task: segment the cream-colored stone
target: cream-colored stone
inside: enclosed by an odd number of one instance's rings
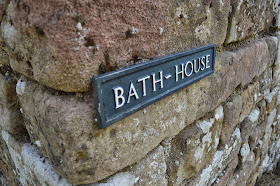
[[[134,185],[136,186],[149,185],[158,185],[167,186],[168,181],[167,180],[166,170],[167,166],[166,165],[163,147],[159,146],[152,151],[147,154],[142,160],[135,165],[129,168],[129,172],[136,177],[136,181]]]
[[[246,156],[246,161],[243,162],[239,169],[237,169],[232,177],[232,178],[228,183],[227,185],[231,186],[240,185],[247,185],[247,182],[251,174],[254,169],[255,161],[255,157],[253,152],[249,152],[247,158]]]
[[[9,150],[1,134],[0,135],[0,175],[2,174],[7,186],[10,185],[18,185],[20,184],[14,163],[10,155]],[[1,125],[0,127],[0,131],[2,131]],[[2,183],[2,185],[6,185],[4,184]],[[0,183],[1,185],[1,180]]]
[[[273,108],[274,110],[275,105],[278,95],[278,89],[280,88],[276,87],[274,89],[265,96],[265,99],[267,103],[266,106],[267,104],[267,112],[271,112],[272,110]]]
[[[208,160],[210,160],[214,155],[219,143],[219,138],[221,131],[222,123],[224,114],[223,113],[223,107],[219,106],[215,111],[198,120],[194,123],[187,127],[183,130],[172,140],[171,147],[171,154],[168,160],[168,167],[169,185],[179,185],[184,180],[191,177],[200,171]]]
[[[242,101],[242,107],[239,120],[241,122],[243,121],[245,117],[247,117],[251,111],[252,111],[255,106],[257,99],[256,100],[255,95],[258,95],[259,91],[259,82],[257,81],[250,85],[241,93]]]
[[[226,43],[229,43],[239,41],[256,34],[264,30],[268,30],[271,25],[273,20],[276,20],[277,11],[274,7],[274,1],[264,0],[258,0],[254,2],[239,0],[235,0],[237,1],[232,1],[231,5],[232,7],[232,11],[230,19],[229,32],[227,36]]]
[[[257,99],[257,101],[261,100],[262,99],[268,95],[269,94],[272,83],[272,70],[273,69],[269,68],[268,69],[264,71],[258,79],[260,83],[260,89],[258,95],[256,95]]]
[[[196,186],[205,185],[210,185],[215,182],[215,181],[218,177],[231,161],[235,158],[238,153],[240,149],[242,138],[241,139],[241,134],[239,128],[236,128],[227,144],[221,147],[216,151],[212,160],[197,174],[191,178],[190,179],[186,179],[182,184],[183,185],[198,185]]]
[[[227,166],[220,174],[213,184],[213,185],[218,186],[222,186],[227,185],[227,184],[230,180],[234,173],[236,166],[237,168],[238,162],[238,156],[236,156]]]
[[[47,159],[33,146],[29,143],[25,141],[20,141],[12,136],[8,133],[2,129],[1,134],[8,148],[10,156],[14,163],[16,168],[16,174],[18,174],[20,183],[24,185],[51,185],[66,186],[71,185],[65,179],[60,177],[53,168]]]
[[[224,117],[221,135],[220,138],[220,144],[224,145],[225,144],[226,144],[230,137],[236,126],[239,122],[239,118],[242,106],[242,97],[239,95],[234,95],[230,97],[229,97],[223,105],[224,105]]]
[[[247,141],[250,135],[251,136],[253,134],[256,127],[259,123],[258,118],[259,120],[259,112],[258,108],[255,108],[250,114],[250,115],[243,120],[240,125],[241,127],[242,139],[245,141]],[[255,116],[252,116],[253,115]],[[250,118],[251,117],[253,118]]]
[[[277,32],[277,36],[278,40],[277,47],[276,58],[273,70],[273,86],[275,86],[279,83],[280,79],[280,46],[279,48],[280,44],[279,40],[280,38],[280,32]]]
[[[266,37],[265,39],[268,46],[269,55],[269,59],[270,61],[269,66],[271,66],[276,62],[277,54],[277,46],[279,41],[277,36],[273,36],[269,37]]]

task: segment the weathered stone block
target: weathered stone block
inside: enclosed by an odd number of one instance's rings
[[[231,136],[231,138],[227,144],[216,151],[212,160],[196,175],[189,179],[187,179],[181,184],[186,185],[210,185],[215,182],[216,179],[232,160],[236,157],[239,152],[241,144],[241,136],[240,131],[237,127],[236,129]]]
[[[182,131],[172,140],[171,146],[171,153],[168,165],[169,185],[178,185],[184,180],[191,177],[197,173],[204,166],[206,162],[212,158],[214,154],[218,147],[224,113],[223,112],[223,107],[219,106],[214,112],[208,114],[194,123],[187,127]]]
[[[234,95],[230,97],[229,97],[223,105],[224,111],[224,119],[222,125],[222,130],[220,138],[220,143],[221,145],[225,145],[229,139],[232,133],[239,122],[239,118],[242,106],[242,97],[239,95]]]
[[[7,147],[5,142],[0,133],[0,174],[2,174],[4,176],[5,180],[6,183],[7,181],[7,185],[19,185],[19,182],[17,178],[17,174],[16,169],[9,152],[8,147]],[[0,126],[0,131],[2,131],[2,129]]]
[[[229,186],[242,185],[247,185],[247,182],[252,172],[255,168],[255,158],[254,153],[249,151],[249,152],[247,156],[243,162],[239,169],[235,171],[235,172],[232,178],[228,183],[227,185]],[[241,151],[242,153],[242,149],[241,147]]]
[[[258,99],[259,89],[259,82],[257,81],[250,85],[241,93],[242,101],[242,110],[239,117],[239,121],[242,122],[249,114],[255,106],[256,103]]]
[[[275,186],[280,184],[280,179],[279,175],[266,173],[265,174],[264,173],[260,179],[258,179],[256,186],[267,186],[268,184],[271,185],[275,185]]]
[[[213,184],[213,185],[218,186],[223,186],[227,185],[227,184],[230,180],[234,173],[236,166],[237,168],[238,162],[238,156],[236,156],[227,166],[221,173],[218,177]]]
[[[276,21],[277,8],[277,4],[275,1],[263,0],[258,0],[253,2],[249,0],[234,0],[231,4],[232,8],[232,12],[230,16],[229,34],[227,36],[226,43],[229,43],[239,41],[258,33],[259,32],[269,28],[272,24],[272,20]]]
[[[167,186],[168,180],[167,182],[166,172],[166,168],[167,168],[165,160],[165,156],[164,151],[162,146],[159,146],[152,151],[147,154],[142,160],[135,165],[129,168],[129,172],[133,174],[136,178],[136,183],[134,184],[135,186],[150,185],[158,185]]]
[[[162,146],[158,146],[153,150],[146,155],[142,160],[135,164],[124,169],[123,172],[116,173],[116,174],[110,177],[103,183],[91,184],[94,186],[104,186],[104,184],[122,185],[129,186],[129,185],[133,186],[152,185],[156,185],[167,186],[166,169],[166,165],[164,151]]]
[[[264,39],[254,42],[247,46],[243,48],[243,47],[239,48],[239,49],[235,54],[233,65],[234,66],[238,67],[236,70],[236,75],[237,77],[242,79],[241,84],[243,86],[251,82],[252,80],[255,76],[259,76],[266,70],[268,65],[269,65],[269,57],[268,46]],[[249,63],[253,63],[255,65],[253,65]],[[245,69],[247,70],[242,70],[241,68]]]
[[[12,136],[8,133],[2,129],[1,134],[8,148],[10,156],[14,163],[16,168],[13,172],[17,174],[19,181],[24,185],[51,185],[66,186],[70,185],[66,180],[57,174],[50,164],[46,158],[41,155],[37,149],[25,140],[21,138],[22,139],[17,139]]]
[[[2,33],[1,35],[1,28],[0,30],[0,66],[5,65],[9,65],[9,58],[8,54],[5,49],[6,47],[4,42],[2,38],[1,37]]]
[[[266,120],[267,114],[268,114],[266,108],[266,102],[263,98],[261,101],[257,103],[257,107],[259,108],[260,112],[260,116],[259,117],[260,121],[262,121]]]
[[[0,157],[0,183],[2,183],[1,185],[5,186],[8,185],[6,186],[13,185],[20,185],[20,184],[17,179],[14,172],[12,171],[16,169],[13,169],[8,165],[4,163]],[[3,184],[1,177],[2,177],[2,175],[5,180]]]
[[[265,39],[268,46],[269,55],[269,59],[270,61],[269,66],[270,66],[274,65],[272,64],[275,63],[277,56],[277,50],[278,52],[277,46],[279,41],[277,37],[276,36],[272,36],[270,37],[266,37]]]
[[[257,101],[262,99],[268,95],[270,91],[270,89],[272,85],[272,70],[273,69],[269,68],[263,72],[258,79],[260,83],[260,89],[258,94],[258,98]]]
[[[228,53],[228,55],[233,55],[233,61],[228,65],[219,70],[218,75],[214,75],[210,81],[214,81],[219,84],[216,88],[215,92],[217,92],[218,98],[213,99],[219,99],[224,100],[231,95],[235,88],[239,85],[244,86],[251,82],[255,76],[260,76],[265,70],[269,64],[267,44],[263,40],[259,40],[259,41],[251,43],[251,44],[245,47],[238,48],[238,50],[233,53]],[[219,89],[219,86],[221,86],[222,90]],[[245,114],[242,118],[246,117]]]
[[[225,41],[228,23],[228,17],[230,9],[230,1],[228,0],[221,1],[199,0],[192,0],[188,1],[168,1],[168,15],[166,18],[166,23],[165,27],[166,33],[164,33],[162,41],[163,45],[163,51],[168,51],[168,53],[172,53],[176,51],[185,50],[186,48],[190,48],[210,43],[215,43],[219,46],[223,44]]]
[[[8,56],[6,52],[0,48],[0,65],[9,65],[9,60]],[[0,40],[0,46],[1,44],[1,38]]]
[[[5,10],[6,9],[9,2],[9,0],[1,0],[0,3],[0,23],[2,20],[2,18],[4,14]]]
[[[8,71],[3,74],[2,75],[1,70],[3,73],[3,69],[0,68],[0,120],[0,124],[3,129],[10,132],[11,133],[16,134],[25,133],[26,131],[25,126],[24,128],[23,118],[20,112],[20,109],[18,103],[16,92],[16,81],[11,75],[10,76]]]
[[[276,117],[276,108],[269,113],[269,114],[267,118],[264,122],[261,123],[262,130],[264,135],[262,139],[259,142],[259,154],[260,160],[259,175],[263,174],[265,171],[272,170],[275,165],[272,162],[274,161],[275,155],[275,150],[272,150],[271,148],[271,153],[269,152],[272,144],[274,143],[274,139],[276,139],[279,137],[278,134],[274,136],[273,135],[273,129],[272,127]],[[280,145],[278,140],[278,143],[275,143],[276,146],[276,144]]]
[[[253,131],[249,137],[248,140],[249,145],[252,150],[253,148],[254,154],[255,152],[255,157],[258,158],[260,157],[260,148],[263,144],[262,140],[261,140],[264,135],[264,132],[262,124],[257,125],[254,129],[253,127],[252,131]]]
[[[273,108],[274,109],[275,108],[275,104],[278,96],[278,89],[280,88],[276,87],[274,89],[265,96],[265,99],[267,107],[266,110],[267,108],[267,112],[271,112]]]
[[[273,69],[273,86],[275,86],[279,83],[280,77],[280,50],[279,45],[280,47],[280,42],[277,43],[277,51],[276,58]],[[280,32],[278,32],[277,34],[278,42],[279,40],[280,36]]]
[[[267,131],[264,137],[264,146],[266,145],[267,146],[262,148],[266,149],[263,151],[268,152],[265,154],[263,154],[262,159],[262,172],[268,171],[269,172],[273,171],[273,170],[276,166],[280,158],[280,137],[279,130],[274,127],[276,126],[274,126],[276,122],[274,122],[272,126]],[[266,151],[267,148],[269,150],[267,151]],[[272,112],[271,114],[273,114]]]
[[[260,112],[258,108],[257,108],[253,110],[252,111],[248,116],[248,117],[244,119],[241,123],[241,129],[242,137],[243,141],[247,141],[250,135],[251,136],[253,133],[255,128],[259,123],[259,118]]]

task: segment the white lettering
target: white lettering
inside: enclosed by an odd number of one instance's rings
[[[163,72],[161,71],[159,72],[160,76],[160,79],[158,80],[155,79],[155,74],[152,74],[153,78],[152,81],[153,79],[152,83],[153,81],[153,92],[157,91],[156,90],[156,83],[160,83],[160,88],[163,88]]]
[[[201,61],[203,68],[201,68],[201,70],[202,72],[205,68],[205,57],[203,57],[202,56]]]
[[[179,64],[181,65],[181,69],[183,70],[179,71],[178,70],[178,65],[175,65],[175,69],[176,73],[175,71],[176,75],[176,83],[178,80],[178,75],[181,74],[181,79],[184,79],[184,64]]]
[[[191,61],[188,61],[185,66],[185,75],[188,77],[192,75],[193,71],[193,65]],[[191,66],[191,70],[189,74],[188,73],[187,71],[188,67],[187,69],[188,65],[189,63]]]
[[[146,96],[146,83],[145,83],[148,78],[149,80],[150,76],[146,76],[146,77],[139,79],[138,78],[138,82],[142,82],[143,92],[143,97]]]
[[[199,60],[193,60],[194,66],[194,72],[196,73],[200,71],[200,58],[197,59]],[[198,64],[199,65],[197,65],[197,64]],[[198,69],[197,67],[198,66]],[[197,70],[196,71],[196,69],[197,69]]]
[[[129,90],[129,94],[128,98],[127,103],[130,103],[130,97],[135,96],[136,99],[140,98],[139,97],[137,93],[133,83],[131,81]]]
[[[122,87],[115,87],[117,88],[113,88],[114,93],[115,97],[115,101],[116,109],[121,107],[123,106],[125,102],[125,98],[123,96],[124,91]],[[121,99],[121,104],[120,102]],[[120,95],[119,93],[120,91]]]
[[[210,66],[208,66],[209,61],[208,57],[209,59],[210,55],[207,55],[206,58],[206,69],[210,68]]]

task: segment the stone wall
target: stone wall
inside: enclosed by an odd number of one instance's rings
[[[3,185],[79,185],[88,184],[92,186],[173,185],[254,185],[263,174],[272,171],[280,158],[280,65],[279,34],[280,21],[278,17],[279,5],[278,0],[195,0],[181,1],[177,0],[133,1],[124,0],[118,1],[62,0],[58,1],[46,0],[0,0],[0,149],[0,180]],[[215,70],[214,74],[143,109],[104,129],[98,129],[90,77],[100,74],[166,55],[200,46],[209,43],[217,43]]]

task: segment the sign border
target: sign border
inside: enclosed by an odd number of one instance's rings
[[[200,80],[214,73],[215,59],[216,48],[216,44],[213,43],[196,48],[165,56],[152,60],[134,65],[121,69],[111,72],[92,77],[94,97],[96,112],[98,123],[98,127],[101,129],[105,128],[114,123],[149,105],[154,103],[161,99],[162,99]],[[122,114],[117,116],[114,118],[106,121],[104,108],[101,103],[103,102],[101,97],[102,93],[101,87],[103,83],[112,79],[117,78],[139,71],[161,64],[183,57],[196,53],[206,50],[211,48],[213,49],[213,54],[212,59],[213,63],[211,67],[211,71],[209,71],[200,75],[195,78],[185,82],[156,96],[151,98],[143,103],[140,107],[133,107]]]

